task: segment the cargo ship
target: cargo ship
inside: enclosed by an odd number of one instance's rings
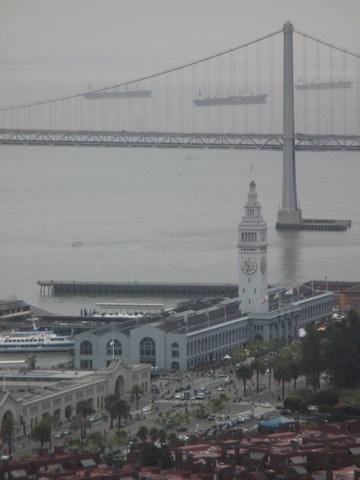
[[[308,82],[304,81],[299,81],[294,87],[298,90],[321,90],[336,89],[340,89],[351,88],[353,83],[352,81],[337,80],[339,81],[326,81],[328,82],[321,81],[317,82],[315,81]]]
[[[194,106],[212,106],[235,105],[241,105],[262,104],[266,103],[267,94],[262,94],[240,95],[236,96],[234,95],[228,96],[202,97],[201,93],[199,93],[198,97],[193,100]]]
[[[108,90],[89,92],[83,95],[84,98],[89,100],[96,99],[116,99],[139,98],[144,98],[151,97],[153,91],[145,89],[137,89],[135,90]]]

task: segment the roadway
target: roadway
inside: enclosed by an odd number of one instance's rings
[[[87,146],[110,147],[147,147],[170,148],[193,148],[264,150],[283,150],[283,135],[279,133],[239,133],[162,132],[146,131],[148,132],[128,131],[66,130],[44,129],[0,129],[0,145],[55,146]],[[310,134],[296,133],[294,140],[295,151],[360,151],[360,135],[322,134]]]

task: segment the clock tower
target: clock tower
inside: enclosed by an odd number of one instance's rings
[[[238,239],[239,267],[239,286],[240,310],[245,313],[264,313],[268,311],[268,295],[267,272],[267,226],[261,214],[261,207],[258,202],[255,182],[252,180],[250,184],[250,189],[248,195],[248,200],[244,208],[244,215],[238,229],[239,235]]]

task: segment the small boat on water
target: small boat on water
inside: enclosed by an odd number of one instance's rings
[[[74,341],[71,337],[59,336],[52,332],[46,331],[40,331],[35,328],[31,331],[14,331],[0,336],[0,352],[19,352],[23,353],[28,352],[39,352],[62,351],[67,351],[74,348]]]
[[[75,247],[77,247],[82,246],[82,242],[78,241],[74,241],[73,243],[72,241],[72,246]]]

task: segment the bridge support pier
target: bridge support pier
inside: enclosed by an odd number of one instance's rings
[[[294,103],[294,89],[293,56],[293,25],[288,21],[283,25],[284,39],[283,80],[283,170],[282,199],[281,208],[278,212],[278,215],[276,227],[286,224],[300,224],[302,220],[301,210],[298,208],[296,178],[295,153]]]

